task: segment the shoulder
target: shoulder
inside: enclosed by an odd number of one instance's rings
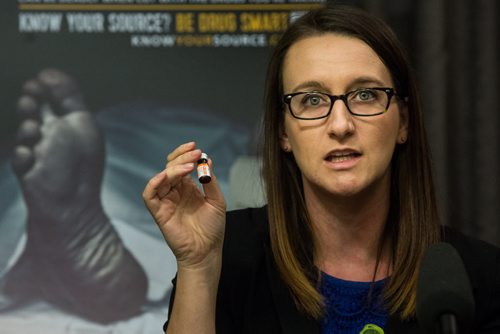
[[[468,271],[472,271],[474,269],[481,269],[481,272],[470,272],[469,274],[480,279],[481,273],[495,273],[498,271],[500,263],[500,248],[486,242],[466,235],[454,229],[446,227],[444,230],[444,239],[455,247],[463,260],[465,266]]]
[[[267,226],[267,206],[256,208],[248,208],[235,210],[227,212],[226,216],[227,220],[227,225],[226,229],[230,229],[234,228],[233,224],[239,224],[238,228],[248,230],[246,229],[254,230],[257,228],[261,229]]]
[[[266,264],[271,255],[268,245],[269,237],[267,215],[267,208],[252,208],[228,212],[227,215],[222,258],[222,268],[217,297],[217,333],[279,333],[278,321],[274,313],[272,290],[268,280],[269,274],[269,268]]]
[[[249,208],[236,210],[227,212],[226,218],[225,239],[231,243],[235,241],[241,242],[248,241],[246,242],[259,241],[268,234],[267,206],[258,208]]]
[[[476,308],[476,324],[482,327],[477,329],[483,331],[490,328],[500,330],[500,248],[478,239],[467,236],[453,229],[445,228],[445,240],[451,244],[456,248],[462,259],[466,270],[469,276],[475,300]]]
[[[268,233],[267,206],[259,208],[249,208],[232,211],[227,212],[223,251],[225,261],[236,261],[240,263],[251,260],[255,261],[264,250],[265,244],[268,244]]]

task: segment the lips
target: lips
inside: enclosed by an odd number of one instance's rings
[[[325,160],[329,162],[336,163],[352,160],[362,155],[361,154],[361,153],[355,150],[349,149],[344,149],[342,150],[335,150],[330,152],[325,156]]]

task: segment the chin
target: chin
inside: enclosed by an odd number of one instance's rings
[[[334,196],[337,197],[341,197],[346,198],[353,197],[361,193],[362,192],[358,189],[339,189],[337,190],[329,192]]]
[[[363,188],[358,184],[348,183],[350,184],[340,184],[332,185],[326,188],[324,188],[325,191],[331,195],[337,197],[350,197],[355,196],[363,191]]]

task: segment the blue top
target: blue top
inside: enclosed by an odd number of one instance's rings
[[[356,282],[339,279],[324,273],[322,273],[320,292],[324,296],[326,305],[325,316],[322,326],[322,334],[359,334],[366,324],[374,324],[384,329],[387,319],[387,311],[382,299],[382,291],[387,279],[374,282]]]

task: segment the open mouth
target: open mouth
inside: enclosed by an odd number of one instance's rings
[[[361,154],[357,152],[334,152],[336,153],[331,153],[324,159],[330,162],[341,162],[351,160],[361,156]]]

